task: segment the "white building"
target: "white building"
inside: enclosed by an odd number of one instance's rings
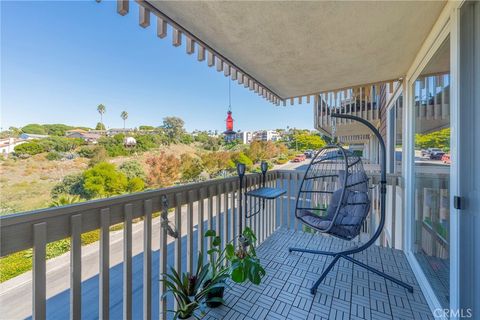
[[[22,139],[12,138],[8,138],[6,139],[1,139],[0,142],[0,155],[7,155],[13,152],[15,147],[26,142],[26,140]]]
[[[271,130],[261,130],[263,131],[259,131],[255,132],[254,137],[255,140],[266,141],[277,141],[280,139],[280,135],[277,131]]]
[[[249,131],[241,131],[236,133],[236,139],[240,140],[243,144],[250,144],[253,139],[253,132]]]

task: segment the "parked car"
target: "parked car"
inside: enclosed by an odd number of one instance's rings
[[[314,151],[312,150],[306,150],[304,153],[304,154],[306,157],[307,158],[312,158],[314,155]]]
[[[431,160],[442,160],[442,157],[446,154],[442,151],[436,151],[438,152],[433,152],[429,154],[430,161]]]
[[[305,160],[306,158],[307,157],[303,154],[299,154],[301,155],[297,155],[293,160],[293,162],[301,162]]]
[[[425,155],[429,157],[433,154],[440,152],[443,152],[442,149],[438,148],[428,148]]]
[[[451,164],[451,161],[450,154],[445,153],[442,157],[441,159],[443,163],[447,164]]]

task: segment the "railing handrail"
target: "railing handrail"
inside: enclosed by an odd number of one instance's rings
[[[49,226],[47,234],[47,242],[59,240],[70,236],[70,217],[79,213],[84,217],[81,232],[83,233],[99,229],[101,225],[100,216],[100,211],[105,208],[110,208],[110,225],[123,222],[124,206],[130,204],[133,208],[133,219],[143,217],[144,201],[152,199],[152,212],[159,212],[162,208],[161,196],[167,196],[169,209],[185,205],[191,202],[197,201],[220,195],[227,191],[238,191],[238,177],[234,176],[227,178],[215,179],[199,182],[190,183],[157,189],[99,199],[58,207],[46,208],[0,216],[0,257],[33,247],[32,226],[47,220]],[[252,173],[245,176],[247,183],[258,177],[259,173]],[[267,181],[275,180],[276,170],[267,172]],[[179,193],[183,196],[176,197]]]

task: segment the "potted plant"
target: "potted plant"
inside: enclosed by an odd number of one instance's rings
[[[236,249],[232,243],[227,244],[225,252],[226,259],[230,262],[230,275],[232,280],[237,283],[242,283],[248,280],[257,286],[261,283],[261,279],[266,273],[263,267],[261,266],[260,261],[257,257],[254,247],[254,243],[256,242],[256,237],[252,230],[247,227],[239,238],[239,244]]]
[[[208,239],[210,244],[210,248],[207,252],[209,259],[209,279],[205,283],[207,286],[211,283],[224,283],[225,285],[225,281],[229,276],[229,268],[225,264],[226,259],[225,256],[225,249],[221,251],[220,246],[221,240],[214,230],[207,230],[204,236]],[[225,286],[221,287],[222,286],[210,290],[207,294],[207,306],[211,308],[215,308],[221,306],[222,304]]]
[[[216,279],[210,279],[209,283],[205,284],[209,270],[210,270],[209,264],[203,266],[203,254],[199,252],[197,268],[196,272],[194,273],[185,272],[180,275],[173,267],[170,268],[171,273],[163,273],[161,281],[165,283],[167,290],[164,295],[172,294],[177,302],[178,306],[177,310],[175,312],[174,319],[199,319],[199,317],[194,313],[201,308],[210,291],[224,286],[224,283],[220,282]],[[211,302],[223,302],[223,300],[213,298]]]

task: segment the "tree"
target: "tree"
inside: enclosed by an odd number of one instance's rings
[[[174,143],[179,142],[182,136],[185,131],[184,126],[184,122],[181,118],[175,117],[166,117],[163,119],[163,123],[162,127],[167,135],[169,139],[169,142]]]
[[[146,163],[149,167],[148,181],[150,185],[158,187],[165,187],[170,186],[177,181],[179,177],[180,161],[173,155],[167,155],[163,150],[160,154],[153,156],[149,157],[146,161]]]
[[[121,172],[116,170],[115,166],[112,164],[104,162],[97,164],[83,173],[83,179],[84,181],[83,186],[89,198],[107,197],[124,193],[128,187],[128,178]]]
[[[106,130],[104,124],[102,122],[98,122],[95,128],[95,130]]]
[[[80,202],[81,200],[79,196],[77,195],[75,195],[63,194],[51,200],[50,207],[56,207],[68,205]]]
[[[120,116],[122,119],[124,123],[124,130],[125,128],[125,121],[126,121],[128,117],[128,113],[126,111],[122,111]]]
[[[295,149],[302,151],[309,149],[311,149],[315,150],[323,148],[326,144],[326,143],[320,136],[316,134],[312,134],[303,132],[304,133],[298,133],[294,134],[291,141],[290,148]]]
[[[152,131],[156,128],[155,127],[147,125],[140,125],[139,128],[139,130],[144,131]]]
[[[182,181],[196,181],[199,177],[200,175],[203,171],[203,166],[201,161],[198,157],[194,157],[188,154],[182,154],[181,157],[180,161],[181,163],[180,168],[182,179]]]
[[[450,149],[450,128],[447,128],[426,134],[415,134],[415,146],[422,149],[431,148],[439,148],[448,153]]]
[[[38,134],[43,135],[47,134],[47,133],[45,129],[42,125],[38,124],[29,124],[21,128],[24,133],[34,134]]]
[[[103,104],[99,104],[97,107],[97,111],[99,112],[101,118],[100,122],[103,128],[102,130],[105,130],[105,127],[103,121],[103,115],[106,111],[106,107]],[[98,128],[97,130],[99,130]]]

